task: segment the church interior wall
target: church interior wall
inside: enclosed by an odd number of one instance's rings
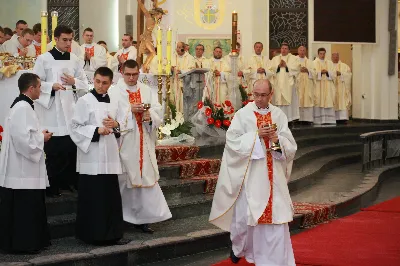
[[[11,28],[13,31],[15,28],[15,23],[20,19],[24,19],[28,24],[31,28],[35,24],[40,22],[41,0],[28,0],[30,1],[24,0],[1,0],[0,7],[1,5],[0,12],[0,25]]]

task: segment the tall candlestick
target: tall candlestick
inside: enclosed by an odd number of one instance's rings
[[[237,33],[238,19],[238,15],[236,11],[233,11],[232,16],[232,53],[237,53]]]
[[[161,75],[162,73],[162,31],[160,26],[158,26],[157,35],[157,50],[158,68],[158,75]]]
[[[132,15],[131,8],[131,0],[127,0],[127,15]]]
[[[166,74],[169,75],[170,75],[171,71],[171,66],[172,48],[172,31],[170,27],[169,26],[167,33],[167,57]]]
[[[48,15],[47,11],[42,11],[41,14],[41,50],[41,54],[43,54],[47,52],[47,45],[48,27],[48,23],[47,18],[48,20]]]
[[[54,48],[55,44],[54,33],[56,26],[57,28],[58,18],[58,13],[57,11],[53,11],[51,12],[52,22],[52,44]],[[46,42],[47,44],[47,41]]]

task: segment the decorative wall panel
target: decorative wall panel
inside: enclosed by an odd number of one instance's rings
[[[50,32],[49,33],[49,37],[51,38],[53,33],[51,31],[52,27],[51,12],[56,10],[58,13],[58,25],[66,25],[70,27],[74,30],[74,38],[77,42],[79,39],[79,0],[48,0],[49,25]]]
[[[303,45],[307,47],[308,41],[308,7],[307,0],[270,0],[270,23],[269,21],[270,40],[269,45],[270,49],[279,49],[282,42],[287,42],[290,46],[291,49]]]

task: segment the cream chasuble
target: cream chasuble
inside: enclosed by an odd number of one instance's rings
[[[350,108],[351,102],[351,84],[352,74],[349,66],[346,64],[339,61],[337,64],[333,63],[334,69],[335,74],[338,70],[341,74],[340,76],[336,76],[334,80],[335,86],[335,91],[336,95],[335,100],[335,111],[341,111],[345,110],[346,111]]]
[[[180,56],[176,54],[173,54],[171,60],[171,66],[176,68],[174,70],[171,85],[171,99],[176,106],[178,112],[183,112],[183,81],[179,78],[178,69],[182,74],[189,71],[195,68],[195,64],[193,56],[187,53],[183,54],[185,55]]]
[[[267,56],[253,54],[250,58],[247,63],[247,73],[246,77],[248,85],[247,91],[248,93],[252,93],[253,87],[254,82],[259,79],[269,79],[271,78],[273,74],[270,70],[270,61]],[[265,69],[265,73],[261,74],[257,73],[257,68],[263,68]]]
[[[297,57],[296,65],[298,69],[297,72],[296,81],[295,85],[298,92],[299,98],[299,108],[306,107],[314,107],[314,80],[316,76],[314,70],[313,66],[313,62],[306,57],[303,58]],[[304,72],[300,72],[300,67],[307,67],[308,73]]]
[[[208,68],[209,63],[207,58],[203,56],[199,58],[195,56],[192,58],[194,58],[195,68]]]
[[[19,41],[19,38],[21,37],[16,37],[18,38],[10,39],[3,43],[2,47],[3,51],[12,55],[15,57],[20,57],[19,52],[24,48]],[[28,51],[26,55],[28,57],[36,57],[36,52],[35,48],[33,44],[31,44],[26,47]]]
[[[271,62],[270,66],[270,70],[273,74],[271,81],[273,85],[274,89],[274,96],[273,101],[276,106],[283,106],[292,104],[292,96],[294,85],[294,78],[297,73],[296,64],[296,57],[289,53],[289,54],[285,56],[279,55],[274,57]],[[279,67],[281,60],[285,61],[287,65],[287,68]]]
[[[90,71],[94,72],[100,67],[102,67],[107,66],[107,62],[106,49],[103,47],[95,43],[91,43],[93,44],[85,44],[81,45],[81,48],[80,59],[84,61],[84,70],[86,71]],[[91,57],[90,61],[85,61],[84,57],[85,53],[86,52],[90,53]]]
[[[313,63],[314,67],[314,71],[316,74],[315,92],[314,105],[317,107],[328,108],[332,108],[334,105],[334,101],[335,89],[333,80],[337,77],[334,72],[333,62],[316,58]],[[320,71],[324,69],[329,72],[326,74],[322,74]]]
[[[220,59],[210,58],[208,67],[210,70],[206,75],[207,84],[205,88],[204,87],[204,92],[203,96],[211,99],[214,104],[221,104],[226,100],[230,100],[228,87],[227,84],[228,80],[228,76],[232,70],[225,60]],[[220,72],[220,76],[215,76],[214,73],[215,70],[217,70]]]
[[[162,123],[162,108],[157,99],[157,94],[152,91],[150,87],[138,82],[136,86],[127,86],[123,79],[120,79],[117,84],[109,89],[109,93],[112,104],[123,110],[117,117],[117,121],[119,122],[122,135],[120,141],[120,156],[123,166],[123,173],[119,177],[119,182],[123,208],[123,216],[125,221],[134,224],[145,224],[159,222],[166,220],[172,217],[171,213],[158,182],[159,176],[155,150],[155,145],[157,138],[157,129]],[[142,122],[142,114],[132,114],[131,107],[131,103],[151,103],[151,107],[149,110],[152,122]]]
[[[247,213],[247,225],[254,226],[261,224],[281,224],[290,222],[293,218],[293,208],[287,184],[290,177],[293,159],[297,149],[297,145],[288,127],[288,122],[284,113],[278,108],[270,104],[268,113],[263,115],[253,102],[247,105],[236,113],[231,125],[226,134],[226,143],[217,185],[210,216],[211,223],[226,231],[230,231],[234,207],[240,194],[244,189],[248,206]],[[279,141],[282,148],[282,153],[268,151],[269,141],[261,140],[258,136],[258,127],[262,123],[276,123]]]

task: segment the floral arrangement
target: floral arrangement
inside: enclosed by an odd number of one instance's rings
[[[0,150],[1,150],[2,136],[3,128],[0,124]]]
[[[239,87],[240,92],[242,101],[242,107],[246,106],[249,102],[253,102],[253,100],[250,100],[250,98],[252,95],[251,93],[247,93],[246,88],[247,90],[247,86],[242,86],[244,85],[240,84]]]
[[[226,130],[228,129],[231,123],[231,120],[233,116],[235,111],[232,103],[228,100],[221,104],[213,104],[209,98],[205,98],[204,102],[200,101],[197,106],[199,110],[204,109],[204,113],[207,118],[207,123],[209,127],[213,127],[220,128]]]
[[[181,135],[182,134],[186,134],[191,136],[191,128],[194,127],[192,123],[188,121],[184,121],[184,117],[182,113],[178,112],[177,113],[176,106],[171,103],[170,102],[169,106],[171,113],[172,118],[170,122],[171,123],[165,123],[165,125],[164,126],[160,126],[159,130],[164,136],[171,137],[177,137]]]

